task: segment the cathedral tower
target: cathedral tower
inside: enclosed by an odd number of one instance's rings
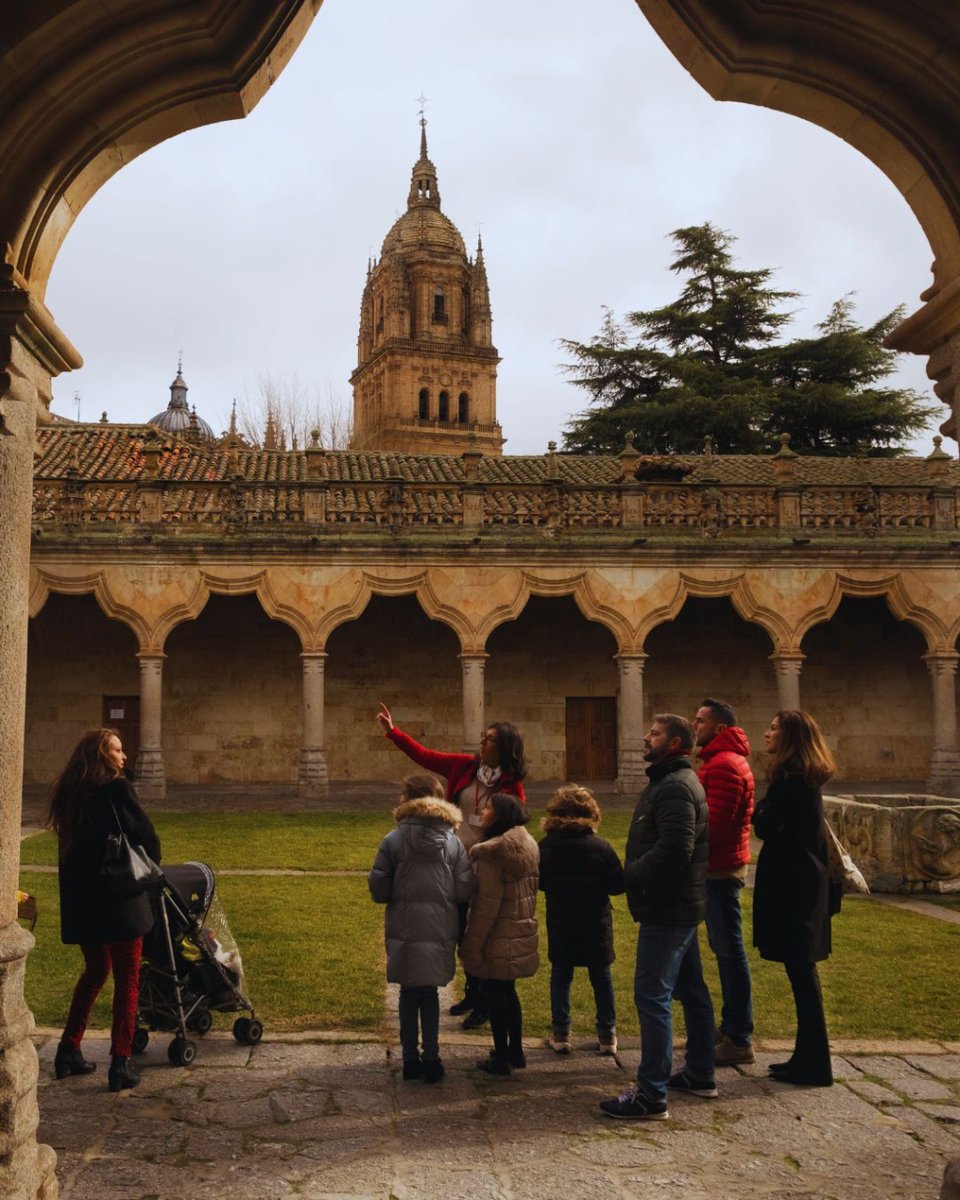
[[[500,359],[492,341],[492,317],[482,246],[479,239],[475,258],[468,257],[460,232],[441,211],[436,169],[427,155],[426,121],[421,117],[420,157],[413,169],[406,210],[385,237],[379,260],[370,263],[362,299],[357,366],[351,377],[354,393],[353,449],[364,451],[395,451],[404,453],[459,454],[471,447],[496,456],[502,453],[503,436],[496,418],[496,370]]]

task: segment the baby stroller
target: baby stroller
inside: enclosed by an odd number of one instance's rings
[[[250,1015],[237,1018],[232,1029],[237,1042],[250,1045],[260,1042],[264,1030],[244,992],[242,961],[215,891],[215,877],[210,867],[198,861],[163,867],[163,882],[152,898],[155,918],[153,929],[145,936],[140,977],[137,1026],[133,1043],[134,1053],[142,1053],[148,1045],[150,1031],[174,1032],[167,1056],[173,1065],[188,1065],[196,1058],[196,1044],[188,1034],[205,1035],[213,1025],[213,1012],[246,1012]]]

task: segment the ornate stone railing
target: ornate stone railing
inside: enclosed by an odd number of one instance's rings
[[[540,483],[490,483],[471,478],[462,481],[417,483],[398,478],[368,481],[308,480],[120,481],[68,479],[35,481],[34,522],[36,529],[76,528],[103,529],[146,525],[164,528],[236,530],[296,526],[320,528],[475,528],[480,529],[638,531],[649,537],[902,536],[958,529],[957,498],[953,488],[914,486],[809,487],[719,485],[715,483],[624,481],[593,486],[568,484],[556,478]]]

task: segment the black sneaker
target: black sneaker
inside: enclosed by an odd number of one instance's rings
[[[445,1071],[441,1058],[436,1059],[424,1059],[422,1062],[422,1073],[424,1081],[429,1084],[437,1083],[444,1077]]]
[[[404,1081],[412,1081],[421,1079],[424,1075],[424,1068],[423,1064],[419,1058],[412,1060],[404,1060],[402,1070],[402,1077]]]
[[[455,1016],[461,1016],[473,1010],[473,1000],[465,996],[463,999],[453,1004],[448,1010],[450,1015]]]
[[[461,1024],[462,1029],[467,1030],[478,1029],[489,1022],[489,1012],[479,1009],[474,1009]]]
[[[682,1071],[671,1076],[668,1082],[668,1087],[673,1090],[680,1091],[703,1098],[717,1098],[718,1092],[715,1081],[695,1080]]]
[[[604,1114],[615,1119],[636,1120],[666,1120],[669,1116],[666,1102],[653,1100],[644,1095],[637,1084],[633,1084],[617,1097],[600,1103],[599,1107]]]

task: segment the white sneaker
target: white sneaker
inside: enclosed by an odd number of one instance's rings
[[[618,1047],[617,1040],[615,1032],[598,1039],[598,1051],[601,1056],[616,1056]]]
[[[551,1034],[547,1039],[547,1043],[548,1047],[558,1054],[567,1055],[571,1053],[572,1047],[569,1034]]]

